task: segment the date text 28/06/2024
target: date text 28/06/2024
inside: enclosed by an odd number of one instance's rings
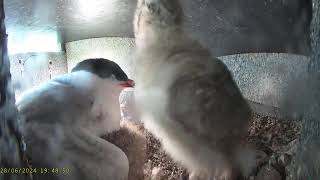
[[[0,168],[0,174],[57,174],[61,173],[62,174],[68,174],[72,171],[71,170],[70,168]]]

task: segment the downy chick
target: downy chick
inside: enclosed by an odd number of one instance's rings
[[[134,29],[136,41],[136,79],[135,98],[145,127],[155,135],[161,142],[164,148],[174,160],[180,163],[190,171],[193,179],[210,179],[210,177],[219,177],[223,176],[230,180],[232,168],[244,172],[248,171],[245,157],[246,151],[241,144],[241,138],[246,134],[251,114],[250,108],[233,79],[232,75],[222,61],[212,56],[207,48],[203,47],[199,42],[186,35],[182,28],[183,20],[183,10],[178,0],[138,0],[134,23]]]
[[[128,175],[128,160],[124,152],[114,145],[99,137],[103,135],[120,129],[120,121],[119,94],[123,88],[132,86],[132,82],[118,65],[111,61],[104,59],[89,59],[78,63],[71,73],[60,76],[25,93],[21,96],[17,102],[17,106],[20,114],[22,133],[25,138],[27,146],[27,155],[31,161],[31,165],[35,168],[40,168],[48,173],[34,173],[35,179],[66,179],[75,180],[79,179],[98,180],[110,179],[119,180],[126,180]],[[58,168],[58,172],[52,172],[52,168]]]

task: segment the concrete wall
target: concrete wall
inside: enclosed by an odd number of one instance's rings
[[[94,39],[90,39],[66,43],[66,54],[68,62],[68,72],[79,62],[85,59],[92,58],[105,58],[113,61],[119,64],[120,66],[128,75],[130,77],[132,76],[133,56],[133,52],[135,43],[133,38],[98,38]]]
[[[66,57],[64,52],[57,53],[32,53],[18,54],[10,56],[11,68],[10,66],[12,76],[13,84],[16,91],[16,95],[18,95],[22,92],[34,86],[36,86],[44,82],[49,80],[54,77],[66,73],[67,71],[67,62]]]
[[[310,59],[304,56],[287,54],[267,53],[259,53],[257,54],[248,54],[232,55],[228,56],[220,57],[232,72],[236,81],[245,97],[252,101],[271,106],[278,107],[282,104],[283,101],[287,98],[286,94],[287,94],[289,84],[293,81],[295,77],[303,76],[305,71],[307,70],[307,65]]]

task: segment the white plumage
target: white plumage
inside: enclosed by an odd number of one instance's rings
[[[67,179],[74,180],[79,179],[102,180],[108,179],[121,180],[127,179],[129,167],[127,158],[123,151],[114,145],[100,138],[100,136],[120,129],[120,110],[118,98],[123,87],[119,84],[126,83],[128,79],[124,72],[113,62],[101,59],[92,59],[84,61],[76,67],[78,69],[71,73],[63,75],[27,92],[21,96],[17,102],[17,106],[21,117],[21,121],[22,133],[26,140],[27,146],[27,154],[30,159],[33,167],[42,168],[68,168],[72,171],[68,173],[61,172],[54,174],[50,173],[44,174],[36,173],[35,176],[39,176],[39,179]],[[116,73],[112,65],[117,67]],[[103,78],[99,75],[103,74]]]

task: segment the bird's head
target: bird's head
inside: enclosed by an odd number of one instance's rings
[[[78,89],[83,89],[85,93],[89,96],[92,106],[90,111],[92,115],[100,121],[85,121],[85,127],[98,135],[102,135],[103,133],[110,132],[120,129],[120,118],[121,120],[120,110],[119,97],[122,90],[130,87],[134,87],[134,81],[128,78],[126,74],[119,65],[112,61],[105,59],[99,58],[101,59],[88,59],[81,62],[76,65],[72,70],[71,75],[73,83]]]
[[[72,69],[72,73],[80,71],[84,71],[88,73],[90,73],[94,75],[100,79],[106,82],[110,85],[115,85],[114,88],[121,90],[125,88],[135,87],[134,86],[135,84],[133,80],[129,79],[125,72],[124,72],[118,64],[112,61],[106,59],[100,58],[96,58],[98,59],[88,59],[83,61],[79,63]],[[103,84],[104,83],[100,84],[99,85],[99,86]]]

